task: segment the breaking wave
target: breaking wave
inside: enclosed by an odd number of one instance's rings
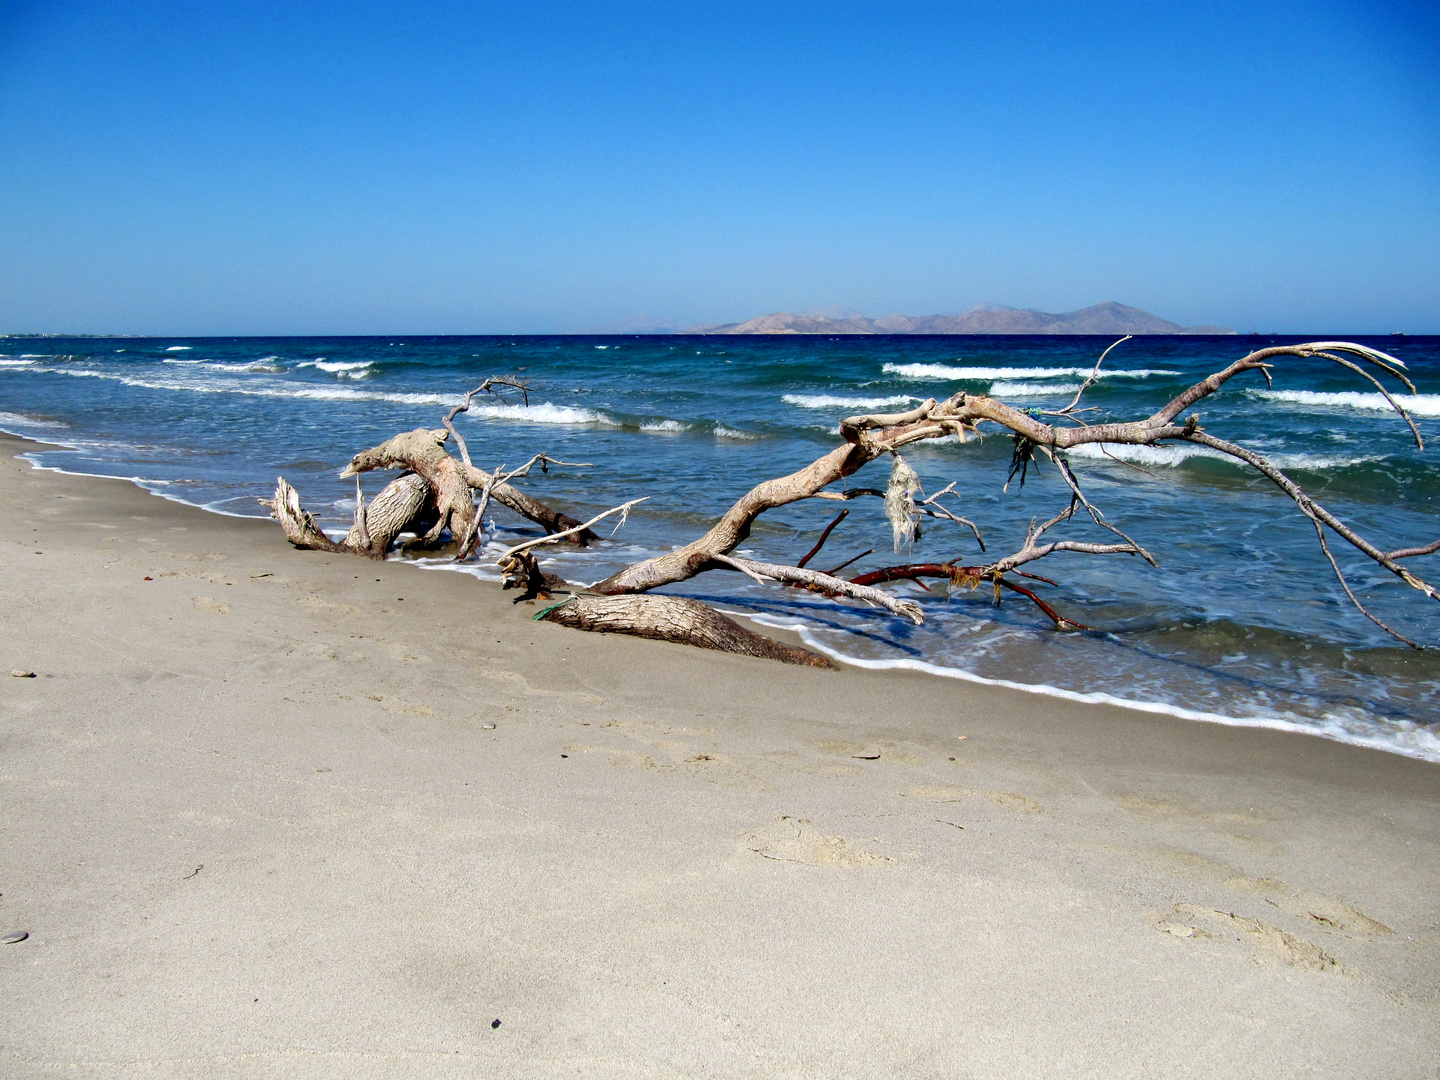
[[[1077,383],[1054,384],[1050,383],[1032,383],[996,382],[990,387],[989,395],[993,397],[1022,396],[1051,396],[1070,395],[1080,390],[1083,384]]]
[[[1320,408],[1347,408],[1371,411],[1393,411],[1391,405],[1382,394],[1375,392],[1326,392],[1295,390],[1251,390],[1250,394],[1264,400]],[[1440,394],[1423,394],[1413,395],[1402,393],[1395,395],[1395,400],[1410,414],[1422,416],[1440,416]]]
[[[1176,467],[1191,459],[1205,459],[1224,462],[1241,469],[1247,468],[1243,463],[1225,454],[1207,447],[1190,445],[1149,446],[1117,444],[1083,444],[1066,450],[1067,456],[1096,460],[1113,460],[1150,467]],[[1383,455],[1331,455],[1302,452],[1267,454],[1267,459],[1282,469],[1324,472],[1383,460]]]
[[[317,358],[316,360],[303,362],[297,365],[297,368],[314,368],[328,373],[335,374],[342,378],[357,379],[367,378],[373,371],[374,361],[362,361],[350,362],[328,361],[323,358]]]
[[[782,402],[804,408],[814,409],[829,408],[844,408],[867,409],[907,404],[921,400],[915,397],[903,395],[880,398],[853,397],[826,395],[787,394],[782,396]]]
[[[901,364],[887,363],[882,366],[882,372],[917,379],[936,379],[958,381],[983,381],[1084,376],[1091,374],[1093,366],[1080,368],[1038,367],[1029,368],[1011,367],[961,367],[939,364]],[[1102,369],[1098,378],[1144,378],[1154,376],[1177,376],[1181,372],[1165,369]]]

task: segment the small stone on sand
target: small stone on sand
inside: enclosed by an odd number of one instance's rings
[[[37,677],[35,672],[18,669],[12,669],[10,673],[12,677],[19,678],[33,678]]]
[[[497,726],[493,723],[482,723],[482,729],[487,730],[494,730]]]
[[[6,934],[0,938],[0,943],[9,944],[22,942],[28,938],[28,932],[24,931],[17,931]]]

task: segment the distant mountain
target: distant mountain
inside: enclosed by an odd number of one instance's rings
[[[1062,315],[985,303],[965,313],[912,317],[894,314],[876,320],[860,315],[842,318],[774,313],[740,323],[694,328],[691,333],[718,334],[812,334],[835,335],[923,334],[1114,335],[1228,335],[1236,333],[1228,328],[1206,325],[1183,327],[1133,307],[1109,301]]]

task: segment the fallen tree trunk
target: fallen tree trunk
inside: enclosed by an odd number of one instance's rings
[[[840,666],[827,657],[803,648],[787,645],[748,630],[706,604],[687,598],[664,596],[577,596],[540,614],[539,619],[576,629],[604,633],[618,633],[808,666],[835,669]]]
[[[581,523],[553,509],[504,482],[496,482],[490,473],[454,458],[443,449],[450,433],[443,429],[420,429],[397,435],[384,443],[355,455],[340,475],[346,477],[378,469],[399,467],[414,471],[434,487],[438,518],[421,542],[425,546],[433,545],[447,527],[458,540],[471,534],[475,511],[474,492],[490,486],[490,497],[539,525],[549,533],[563,532]],[[586,530],[575,535],[572,542],[581,547],[596,537]]]
[[[1271,360],[1284,356],[1326,358],[1372,382],[1405,422],[1422,450],[1422,435],[1401,404],[1362,363],[1394,377],[1415,394],[1416,388],[1393,357],[1351,342],[1319,342],[1257,350],[1191,386],[1147,418],[1125,422],[1091,423],[1079,417],[1081,396],[1096,382],[1108,348],[1068,405],[1055,411],[1020,410],[984,395],[957,393],[942,402],[932,398],[904,413],[851,416],[839,424],[844,442],[802,469],[758,484],[736,501],[703,536],[675,550],[626,566],[592,588],[599,596],[578,597],[544,613],[546,620],[596,632],[619,632],[800,663],[831,665],[813,653],[784,646],[749,631],[695,600],[637,595],[720,568],[837,598],[876,604],[919,625],[925,617],[919,605],[874,587],[887,582],[937,576],[973,586],[983,582],[1027,597],[1061,629],[1088,629],[1060,615],[1030,588],[1006,579],[1009,574],[1034,579],[1019,567],[1056,553],[1133,555],[1158,566],[1152,554],[1110,522],[1085,494],[1065,451],[1087,445],[1153,446],[1182,441],[1198,443],[1256,470],[1277,485],[1315,525],[1322,549],[1354,606],[1388,632],[1413,644],[1364,609],[1326,546],[1327,529],[1410,586],[1439,601],[1440,591],[1398,561],[1440,550],[1440,543],[1386,551],[1340,521],[1260,454],[1204,433],[1197,414],[1181,415],[1243,372],[1257,372],[1270,382]],[[859,555],[827,574],[804,568],[845,514],[836,517],[798,567],[758,562],[733,555],[762,513],[806,499],[882,498],[898,551],[915,546],[921,516],[945,519],[972,531],[983,552],[986,546],[975,523],[938,503],[942,496],[960,499],[954,483],[922,500],[920,478],[898,451],[912,443],[948,437],[964,442],[984,424],[998,425],[1014,441],[1009,479],[1023,486],[1029,468],[1048,458],[1071,493],[1066,507],[1043,523],[1033,521],[1019,550],[981,565],[918,563],[885,568],[844,581],[835,574]],[[545,528],[548,537],[515,546],[500,556],[507,586],[523,589],[522,598],[539,598],[561,583],[541,570],[530,549],[543,543],[596,540],[589,527],[610,514],[624,515],[643,498],[631,500],[583,524],[546,506],[509,484],[537,462],[561,464],[541,453],[514,471],[477,469],[453,420],[480,393],[509,387],[527,395],[534,388],[515,377],[489,378],[444,417],[445,429],[414,429],[354,456],[342,477],[382,468],[404,468],[408,473],[379,494],[367,512],[358,497],[356,524],[343,543],[325,536],[282,479],[270,506],[294,544],[328,550],[382,556],[404,517],[430,525],[418,542],[433,545],[448,528],[463,560],[478,541],[477,491],[484,507],[491,498]],[[887,489],[827,490],[888,453],[893,460]],[[1081,509],[1106,541],[1042,539],[1049,530],[1074,520]],[[462,458],[445,451],[452,437]]]

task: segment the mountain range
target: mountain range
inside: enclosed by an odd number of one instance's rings
[[[891,315],[876,319],[858,315],[840,318],[774,313],[739,323],[697,327],[689,333],[704,334],[809,334],[832,335],[925,334],[983,335],[988,334],[1045,335],[1230,335],[1236,332],[1228,328],[1206,325],[1184,327],[1144,311],[1109,300],[1084,309],[1058,314],[985,303],[961,314],[918,316]]]

